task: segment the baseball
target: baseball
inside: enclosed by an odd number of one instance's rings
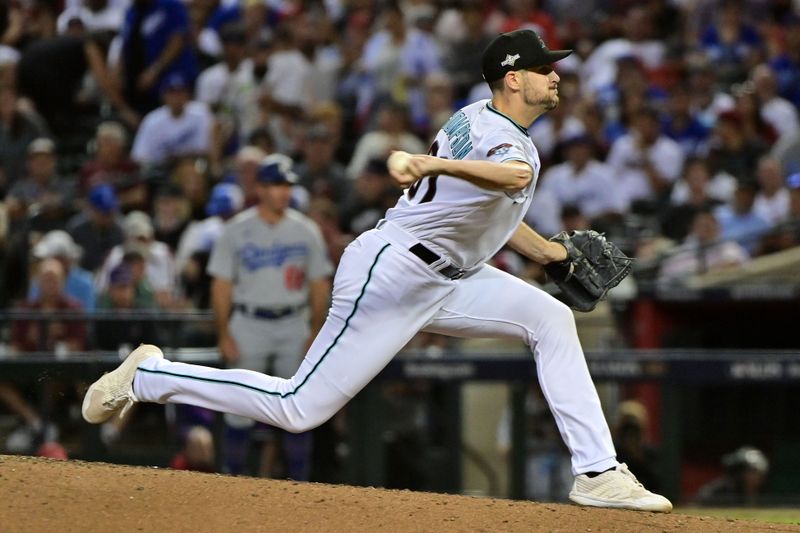
[[[393,151],[387,159],[387,165],[389,169],[401,174],[406,172],[411,158],[410,154],[404,151]]]

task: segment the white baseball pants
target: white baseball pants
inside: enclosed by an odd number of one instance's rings
[[[459,280],[446,279],[407,250],[416,240],[397,226],[390,223],[359,236],[345,251],[335,277],[332,304],[327,320],[295,374],[287,380],[248,370],[211,368],[150,358],[140,366],[134,381],[134,393],[140,401],[190,404],[251,418],[293,432],[307,431],[327,421],[380,372],[420,329],[460,337],[509,338],[523,340],[532,350],[537,367],[538,378],[562,436],[571,453],[573,473],[602,471],[617,465],[613,443],[579,343],[571,310],[544,292],[491,266],[483,266]]]

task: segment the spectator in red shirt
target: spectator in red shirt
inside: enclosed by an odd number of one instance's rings
[[[210,431],[202,426],[194,426],[187,433],[183,449],[173,457],[169,468],[181,470],[189,470],[205,472],[214,472],[214,450],[213,437]]]
[[[80,170],[80,180],[79,184],[80,192],[85,195],[97,185],[106,184],[113,186],[123,212],[145,208],[148,202],[147,185],[140,175],[138,165],[129,157],[127,132],[123,126],[116,122],[107,121],[100,124],[97,129],[95,139],[95,149],[94,158],[86,162]]]
[[[54,352],[65,348],[70,351],[83,351],[86,347],[87,333],[86,324],[79,320],[53,320],[49,321],[21,320],[13,323],[11,335],[11,347],[18,352],[30,352],[42,350]],[[74,311],[79,312],[83,310],[81,304],[64,293],[65,273],[62,265],[57,259],[46,259],[40,263],[37,274],[40,291],[39,297],[22,305],[21,309],[31,311]]]

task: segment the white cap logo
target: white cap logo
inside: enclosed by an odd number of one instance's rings
[[[515,63],[520,57],[519,53],[514,55],[507,54],[505,59],[501,62],[501,66],[511,66],[513,67]]]

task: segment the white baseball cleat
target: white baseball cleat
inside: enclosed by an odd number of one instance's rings
[[[610,508],[615,508],[659,512],[669,512],[673,509],[671,502],[663,496],[650,492],[643,486],[623,463],[618,466],[613,470],[606,471],[592,478],[584,474],[576,476],[573,487],[569,494],[570,500],[581,505]]]
[[[137,400],[133,392],[133,381],[136,370],[141,363],[150,358],[163,358],[163,352],[156,346],[143,344],[131,352],[125,359],[118,368],[104,375],[90,386],[85,395],[82,406],[82,416],[88,423],[97,424],[104,422],[119,412],[120,418]]]

